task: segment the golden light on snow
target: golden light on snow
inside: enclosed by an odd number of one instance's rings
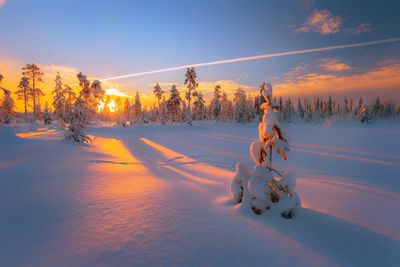
[[[51,130],[43,128],[44,129],[39,129],[35,131],[25,132],[20,132],[15,135],[21,138],[35,138],[40,136],[53,134],[57,131],[55,129],[51,129]]]

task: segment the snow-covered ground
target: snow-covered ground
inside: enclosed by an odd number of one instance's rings
[[[241,161],[252,166],[248,151],[250,141],[257,139],[257,124],[218,124],[206,123],[193,126],[135,126],[131,128],[109,127],[89,128],[94,143],[87,146],[65,141],[61,132],[55,127],[37,128],[24,125],[0,126],[0,266],[400,266],[400,125],[346,125],[336,126],[308,125],[284,125],[292,149],[286,162],[275,157],[275,168],[292,172],[298,177],[297,190],[304,206],[294,219],[288,220],[266,214],[259,216],[232,204],[229,198],[229,189],[235,163]]]

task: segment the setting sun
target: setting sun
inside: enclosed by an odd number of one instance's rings
[[[116,112],[117,110],[117,106],[114,100],[110,100],[110,101],[111,102],[107,103],[108,111],[111,112]],[[100,102],[98,106],[98,111],[100,112],[104,111],[106,104],[106,100],[104,100]]]

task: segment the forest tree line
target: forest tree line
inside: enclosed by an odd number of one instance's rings
[[[105,95],[99,81],[94,81],[90,88],[82,78],[83,73],[77,76],[83,91],[86,91],[86,97],[81,101],[86,101],[86,105],[90,106],[90,116],[88,115],[88,122],[93,122],[97,120],[114,121],[123,125],[141,123],[181,123],[186,122],[191,124],[193,120],[202,121],[237,122],[238,123],[255,122],[260,120],[262,113],[260,107],[262,103],[260,95],[254,96],[239,86],[233,93],[233,97],[229,97],[220,85],[215,86],[212,97],[209,101],[205,100],[202,92],[197,89],[196,73],[193,68],[188,68],[185,78],[186,91],[183,98],[176,85],[163,89],[157,82],[153,91],[156,103],[149,107],[143,107],[138,91],[133,99],[118,97],[112,99],[109,95]],[[367,123],[385,119],[400,119],[400,107],[393,101],[388,99],[384,100],[377,97],[373,103],[368,103],[361,97],[354,101],[348,98],[338,101],[329,96],[325,99],[318,97],[296,99],[288,98],[273,98],[279,108],[276,112],[279,121],[287,123],[322,123],[328,121],[333,122],[351,120],[357,120],[363,123]],[[46,103],[44,110],[42,110],[41,98],[45,95],[38,85],[44,82],[42,70],[35,64],[28,64],[22,68],[22,76],[17,89],[14,93],[18,99],[23,101],[23,113],[16,113],[11,90],[0,87],[2,94],[0,101],[0,122],[5,123],[22,119],[26,122],[30,121],[43,120],[48,123],[52,120],[62,121],[66,128],[74,111],[78,98],[70,86],[63,84],[62,77],[58,73],[55,78],[55,87],[52,92],[52,113]],[[109,106],[110,101],[115,103],[112,111]],[[260,86],[260,91],[267,85],[263,82]],[[0,73],[0,86],[4,77]],[[89,92],[92,86],[96,92]]]

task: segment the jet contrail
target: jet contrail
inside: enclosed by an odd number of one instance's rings
[[[364,42],[349,44],[338,45],[307,49],[282,52],[273,53],[244,57],[215,61],[185,65],[157,70],[135,73],[117,76],[102,79],[99,81],[107,81],[120,79],[139,76],[158,73],[171,71],[185,69],[191,67],[202,67],[216,65],[233,63],[271,58],[278,57],[311,53],[318,52],[334,50],[367,46],[396,42],[400,42],[400,37],[395,37],[397,38],[392,38],[373,41]]]

